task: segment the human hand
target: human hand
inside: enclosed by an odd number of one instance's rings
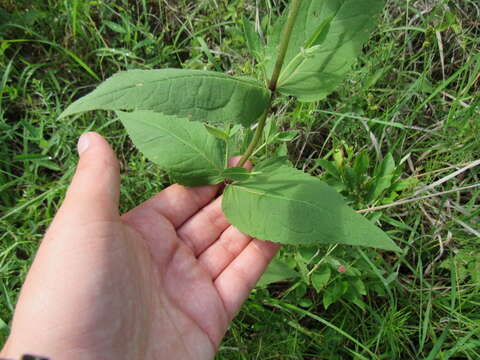
[[[118,210],[120,180],[118,162],[108,143],[99,134],[87,133],[79,143],[80,161],[64,202],[44,238],[20,294],[13,321],[11,334],[0,356],[7,358],[19,358],[25,352],[49,357],[55,360],[106,359],[212,359],[229,324],[278,249],[277,245],[250,238],[229,225],[221,210],[221,199],[215,197],[219,188],[215,186],[192,188],[173,185],[121,217]]]

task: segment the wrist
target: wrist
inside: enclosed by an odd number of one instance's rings
[[[35,356],[33,355],[24,355],[18,360],[49,360],[48,358]],[[15,359],[2,356],[4,355],[0,353],[0,360],[15,360]]]
[[[9,337],[0,352],[0,360],[49,360],[49,358],[42,356],[26,354],[19,352],[11,351],[11,349],[9,349]],[[21,354],[23,355],[18,355]]]
[[[0,352],[0,360],[49,360],[49,358],[43,356],[33,355],[28,354],[18,355],[13,353],[8,350],[8,340],[7,342],[4,346],[4,347]]]

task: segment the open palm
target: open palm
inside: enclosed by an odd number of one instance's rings
[[[89,147],[82,154],[79,166],[64,203],[47,233],[30,271],[20,296],[14,318],[11,335],[0,356],[15,358],[24,353],[33,353],[59,359],[212,359],[230,322],[277,250],[277,245],[250,238],[229,225],[221,210],[220,199],[215,199],[219,187],[211,186],[190,189],[175,184],[121,217],[118,213],[119,171],[114,154],[103,138],[93,133],[88,135]]]

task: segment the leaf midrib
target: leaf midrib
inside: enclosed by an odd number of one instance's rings
[[[235,184],[231,185],[229,186],[231,186],[242,190],[249,193],[261,196],[264,196],[272,198],[290,202],[295,202],[307,205],[311,207],[313,207],[317,209],[322,210],[317,204],[308,202],[308,201],[284,197],[279,195],[275,195],[271,193],[267,192],[263,192],[255,191],[249,188]]]

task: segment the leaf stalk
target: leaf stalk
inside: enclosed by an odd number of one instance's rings
[[[265,128],[266,122],[271,109],[271,105],[273,98],[273,94],[267,109],[260,119],[256,130],[253,138],[247,149],[239,162],[236,166],[243,167],[255,150],[262,137],[264,128]]]

